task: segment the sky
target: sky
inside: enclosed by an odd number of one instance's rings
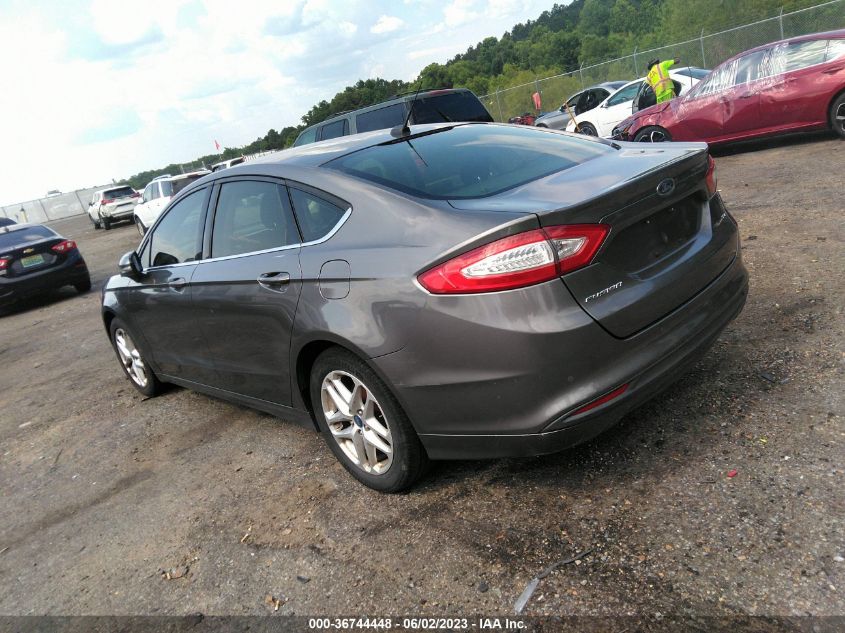
[[[103,184],[175,162],[187,162],[215,151],[214,140],[224,147],[239,147],[268,132],[301,123],[301,118],[313,105],[361,79],[376,77],[412,81],[427,64],[446,61],[488,36],[499,37],[517,23],[536,18],[555,0],[149,0],[33,1],[0,0],[0,142],[0,204],[6,205],[44,196],[50,190],[66,191]]]

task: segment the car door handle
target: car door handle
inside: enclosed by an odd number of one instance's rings
[[[257,282],[262,286],[272,290],[284,290],[290,281],[290,274],[286,272],[270,272],[259,275]]]
[[[175,290],[180,291],[184,289],[187,285],[187,281],[183,278],[176,278],[167,282],[168,287],[172,288]]]
[[[756,96],[756,93],[751,92],[740,95],[739,99],[747,99]]]
[[[835,74],[845,69],[845,66],[838,66],[833,68],[832,68],[822,71],[822,74],[826,74],[828,75]]]

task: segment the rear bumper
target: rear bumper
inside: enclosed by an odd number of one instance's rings
[[[113,210],[104,209],[100,211],[101,217],[108,218],[115,220],[129,219],[133,217],[135,206],[133,206],[126,208],[121,208]]]
[[[439,367],[421,369],[421,364],[431,362],[432,350],[406,349],[373,360],[392,384],[431,459],[462,459],[536,455],[556,452],[590,439],[613,425],[626,414],[673,383],[708,350],[723,329],[742,310],[748,294],[748,275],[738,253],[731,265],[695,297],[640,333],[623,340],[610,336],[575,304],[576,313],[559,306],[561,324],[570,326],[564,331],[537,333],[544,323],[529,320],[527,333],[523,321],[510,321],[507,310],[499,315],[501,329],[485,341],[450,338],[448,348],[434,349]],[[585,413],[574,415],[581,407],[623,385],[629,386],[622,395]],[[438,334],[427,331],[422,337],[431,347]],[[437,322],[437,329],[448,332],[446,323]],[[425,355],[425,361],[410,358],[412,354]],[[478,314],[472,316],[482,321],[490,315]],[[548,309],[548,299],[540,304]],[[483,330],[485,323],[474,323]]]
[[[90,279],[89,273],[85,260],[78,251],[75,255],[71,255],[65,262],[58,266],[31,273],[25,276],[9,278],[0,277],[0,303],[7,304],[23,298],[43,292],[60,288],[67,285],[73,285],[84,282]]]

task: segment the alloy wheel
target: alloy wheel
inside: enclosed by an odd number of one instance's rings
[[[115,332],[114,339],[118,354],[126,372],[132,381],[141,388],[145,388],[149,381],[147,370],[139,351],[128,333],[123,328],[118,328]]]
[[[845,130],[845,103],[841,103],[838,107],[834,116],[835,123],[839,128],[840,132]]]
[[[328,373],[322,382],[321,391],[322,408],[329,431],[341,449],[351,462],[366,473],[380,475],[387,472],[393,461],[393,441],[389,424],[379,403],[369,388],[360,380],[347,372],[336,370]]]

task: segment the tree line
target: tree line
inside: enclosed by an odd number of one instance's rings
[[[555,4],[533,20],[518,24],[500,37],[488,37],[442,64],[432,63],[425,67],[417,78],[410,82],[377,78],[358,81],[327,100],[318,102],[302,116],[300,125],[283,127],[281,131],[271,129],[263,136],[242,147],[224,148],[223,152],[199,157],[189,165],[174,164],[136,174],[128,179],[130,186],[140,189],[156,176],[204,166],[239,156],[289,148],[303,129],[342,112],[363,107],[416,88],[441,88],[466,87],[478,95],[488,94],[509,86],[578,69],[581,64],[587,65],[629,54],[636,48],[643,50],[698,37],[702,31],[710,33],[776,15],[781,8],[786,12],[818,4],[819,0],[574,0],[567,4]]]

